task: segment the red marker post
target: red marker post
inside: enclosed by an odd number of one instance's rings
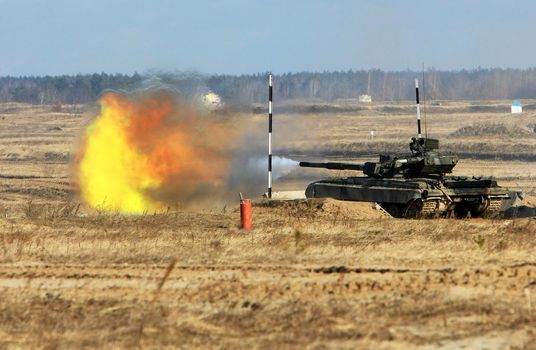
[[[251,199],[247,199],[243,198],[241,192],[240,194],[240,210],[241,224],[241,228],[245,230],[251,230],[252,228],[252,208]]]

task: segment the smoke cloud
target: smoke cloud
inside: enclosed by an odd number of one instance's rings
[[[249,123],[224,113],[210,113],[179,97],[170,90],[164,91],[144,90],[134,95],[107,92],[100,98],[101,111],[85,130],[77,154],[73,181],[77,184],[81,199],[89,206],[109,211],[129,213],[140,213],[164,210],[177,207],[217,206],[227,202],[235,202],[239,191],[254,196],[261,194],[265,188],[267,161],[262,151],[264,138],[259,138],[260,131],[254,123]],[[288,158],[274,157],[274,179],[283,176],[298,164]]]

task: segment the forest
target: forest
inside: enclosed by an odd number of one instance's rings
[[[94,102],[103,91],[112,90],[131,92],[152,88],[161,88],[172,89],[187,97],[194,97],[210,90],[220,95],[224,101],[240,104],[262,103],[267,100],[267,73],[243,75],[209,75],[196,72],[178,72],[172,73],[149,72],[141,74],[111,74],[103,73],[51,76],[0,77],[0,102],[22,102],[34,104],[52,104],[56,103],[81,104]],[[418,77],[422,85],[423,73],[409,70],[392,72],[375,70],[355,70],[328,72],[307,72],[274,74],[274,100],[311,99],[326,101],[357,98],[360,94],[367,94],[372,96],[373,101],[397,101],[414,99],[414,79]],[[536,68],[524,69],[504,69],[500,68],[486,69],[480,69],[449,71],[428,69],[424,72],[424,89],[427,100],[479,100],[502,99],[523,99],[536,98]]]

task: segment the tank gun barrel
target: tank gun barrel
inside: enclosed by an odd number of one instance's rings
[[[364,169],[364,165],[362,164],[347,163],[331,162],[324,162],[326,163],[318,162],[311,162],[303,161],[298,164],[302,167],[317,168],[323,168],[333,170],[352,170],[361,171]]]

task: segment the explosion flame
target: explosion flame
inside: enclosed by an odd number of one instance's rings
[[[146,94],[138,98],[116,93],[106,93],[100,98],[101,112],[86,129],[78,152],[75,167],[75,181],[78,185],[81,197],[85,203],[92,207],[104,210],[127,213],[140,213],[163,210],[170,205],[196,197],[200,193],[223,187],[230,160],[224,155],[227,151],[223,142],[227,133],[224,126],[199,116],[199,112],[168,94],[162,92]]]

